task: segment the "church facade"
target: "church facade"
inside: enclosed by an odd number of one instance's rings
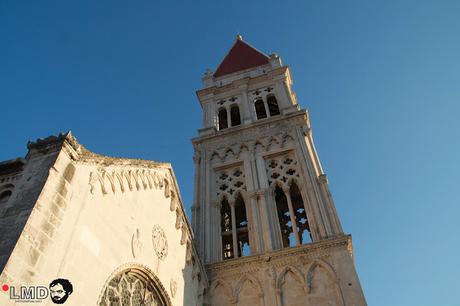
[[[187,219],[171,164],[150,161],[107,157],[88,151],[68,132],[29,143],[26,157],[0,163],[0,282],[3,290],[0,294],[0,305],[31,301],[51,305],[49,284],[54,280],[67,279],[73,286],[65,305],[247,305],[276,306],[367,305],[354,267],[351,236],[344,234],[313,141],[308,113],[299,107],[293,90],[290,71],[276,54],[266,55],[245,42],[238,36],[234,44],[214,73],[208,70],[203,78],[203,88],[196,92],[203,111],[203,126],[192,141],[194,149],[195,181],[191,223]],[[46,295],[31,294],[39,286],[46,288]]]

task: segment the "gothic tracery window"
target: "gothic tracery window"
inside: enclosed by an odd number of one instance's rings
[[[166,296],[165,298],[165,292],[162,291],[156,283],[156,281],[150,278],[143,272],[137,269],[127,269],[111,279],[107,285],[99,302],[99,306],[165,306],[170,305]]]
[[[235,201],[235,210],[236,228],[237,236],[238,252],[238,256],[245,256],[250,255],[249,239],[248,232],[248,222],[244,200],[241,194],[238,194]]]
[[[233,247],[232,228],[232,219],[230,206],[226,198],[224,198],[221,203],[221,208],[220,212],[221,216],[221,227],[222,245],[222,249],[223,259],[229,259],[234,257]]]
[[[230,169],[223,170],[217,173],[217,179],[216,183],[218,187],[217,192],[217,196],[219,197],[221,228],[222,254],[224,260],[237,257],[250,255],[249,235],[248,226],[248,219],[243,195],[246,193],[245,178],[241,165]]]
[[[298,185],[294,182],[292,182],[290,188],[290,193],[293,209],[295,215],[296,223],[298,229],[299,239],[302,244],[312,242],[312,238],[311,236],[310,229],[304,206],[303,200]]]
[[[306,212],[303,198],[298,184],[300,177],[295,156],[291,152],[284,155],[272,158],[266,162],[266,170],[270,185],[273,189],[281,235],[283,247],[295,246],[306,243],[312,242],[312,238]]]

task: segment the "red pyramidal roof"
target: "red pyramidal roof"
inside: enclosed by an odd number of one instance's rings
[[[214,77],[218,77],[251,68],[257,67],[263,65],[268,64],[268,56],[262,53],[243,41],[239,36],[235,43],[221,63],[214,74]]]

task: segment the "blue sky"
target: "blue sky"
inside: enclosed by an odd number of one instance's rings
[[[460,238],[458,228],[460,213],[459,181],[460,49],[460,1],[284,1],[268,2],[246,1],[189,1],[182,3],[170,1],[19,1],[5,0],[0,2],[0,160],[26,155],[26,141],[69,130],[90,150],[112,156],[143,158],[172,163],[186,204],[190,207],[193,187],[192,147],[189,140],[196,135],[201,123],[201,110],[194,91],[201,87],[201,77],[206,68],[215,69],[232,44],[237,33],[241,33],[244,39],[266,53],[277,52],[291,67],[299,103],[310,112],[317,149],[329,182],[344,229],[353,235],[356,265],[369,305],[376,306],[447,306],[460,304],[455,294],[458,289]]]

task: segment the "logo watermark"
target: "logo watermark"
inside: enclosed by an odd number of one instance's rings
[[[2,285],[2,290],[7,293],[9,293],[9,298],[14,301],[20,303],[38,303],[42,302],[49,297],[53,303],[58,304],[64,304],[73,292],[73,286],[69,280],[60,278],[51,282],[48,287],[44,286],[20,286],[19,288],[5,284]]]

